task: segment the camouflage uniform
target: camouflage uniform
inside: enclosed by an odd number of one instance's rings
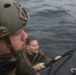
[[[38,54],[29,55],[27,51],[25,52],[26,54],[26,56],[29,61],[30,61],[33,66],[41,62],[45,62],[49,60],[47,57],[48,56],[44,56],[46,55],[41,51],[40,50]]]
[[[0,75],[39,75],[28,61],[29,60],[25,59],[27,58],[20,55],[21,56],[17,58],[13,57],[12,58],[10,57],[7,58],[4,60],[9,59],[6,61],[5,62],[3,59],[2,64],[0,60]],[[1,57],[0,59],[1,60]],[[3,61],[4,61],[4,62],[3,63]]]

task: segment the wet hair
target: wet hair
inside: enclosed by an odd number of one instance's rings
[[[30,45],[30,42],[34,40],[37,40],[35,37],[29,36],[28,37],[26,40],[26,45]]]

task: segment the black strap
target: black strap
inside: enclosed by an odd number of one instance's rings
[[[76,48],[73,50],[71,50],[67,52],[63,55],[61,56],[64,57],[67,55],[69,55],[71,58],[73,54],[76,49]]]
[[[32,61],[33,62],[35,62],[38,58],[40,55],[40,53],[36,53]]]
[[[12,45],[8,35],[4,37],[4,39],[6,42],[10,51],[11,51],[11,54],[14,54],[12,55],[17,56],[17,54],[14,49]]]

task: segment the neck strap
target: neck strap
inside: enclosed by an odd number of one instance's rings
[[[17,56],[17,54],[14,49],[12,45],[8,35],[4,37],[4,39],[7,44],[7,46],[11,52],[12,55]]]

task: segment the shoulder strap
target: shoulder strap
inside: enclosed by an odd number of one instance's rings
[[[40,53],[39,53],[35,54],[35,55],[32,61],[33,62],[35,62],[38,58],[40,55]]]

